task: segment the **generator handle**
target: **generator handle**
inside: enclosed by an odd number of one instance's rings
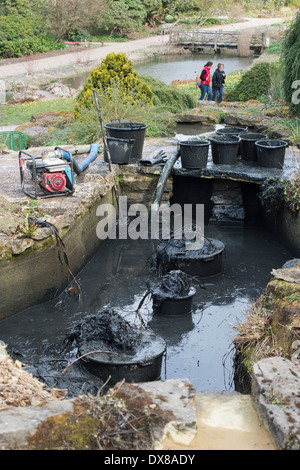
[[[30,198],[37,199],[37,195],[38,191],[36,173],[36,163],[35,159],[32,155],[27,152],[23,151],[25,150],[20,150],[19,153],[19,165],[20,171],[21,187],[24,193],[28,195]],[[27,160],[30,159],[32,160],[33,167],[33,176],[35,192],[33,194],[27,191],[24,187],[24,177],[22,159],[21,155],[22,153],[26,155],[28,157]]]

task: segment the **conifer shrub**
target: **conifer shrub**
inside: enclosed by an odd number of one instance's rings
[[[93,69],[86,81],[75,105],[74,114],[75,112],[75,119],[80,119],[86,109],[94,106],[93,99],[93,89],[96,89],[99,97],[105,94],[107,100],[112,100],[111,92],[114,87],[118,86],[120,94],[120,98],[124,105],[130,106],[139,101],[145,106],[153,106],[152,100],[153,94],[150,87],[146,83],[141,81],[133,68],[132,62],[122,53],[109,53],[99,66]]]
[[[158,106],[165,107],[169,112],[173,113],[177,113],[186,110],[194,108],[195,104],[195,97],[184,89],[177,86],[172,86],[166,84],[160,80],[146,75],[141,75],[140,77],[142,81],[144,81],[150,86],[153,93],[153,105]]]
[[[226,98],[227,101],[247,101],[251,99],[257,99],[266,94],[271,87],[271,75],[276,66],[272,63],[265,62],[267,63],[259,63],[255,65],[248,71],[243,74],[241,79],[232,90],[228,91]]]

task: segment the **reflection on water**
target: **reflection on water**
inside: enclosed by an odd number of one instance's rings
[[[153,316],[152,302],[149,297],[140,311],[145,321],[155,332],[163,337],[167,344],[167,353],[161,379],[188,378],[197,390],[219,390],[232,388],[232,345],[234,334],[233,325],[242,318],[251,301],[255,299],[262,293],[271,277],[271,270],[282,266],[287,260],[292,258],[291,254],[270,235],[258,227],[252,228],[206,227],[205,235],[224,241],[225,247],[223,274],[201,281],[200,285],[195,285],[197,292],[194,298],[192,314],[181,318],[169,318]],[[33,307],[0,322],[0,337],[8,346],[8,351],[15,358],[35,367],[35,373],[40,374],[50,386],[57,385],[52,376],[61,378],[61,370],[70,362],[75,359],[75,351],[60,353],[65,346],[64,339],[67,333],[88,314],[93,314],[109,303],[130,321],[138,321],[135,312],[147,289],[147,281],[153,282],[157,281],[157,272],[148,264],[155,247],[151,240],[108,240],[103,242],[94,257],[78,275],[82,290],[82,299],[81,303],[63,294],[58,299]],[[81,387],[84,379],[90,388],[99,384],[77,364],[69,369],[76,375]],[[68,376],[64,375],[63,387],[69,388]]]
[[[243,57],[239,57],[235,55],[221,54],[216,55],[212,53],[211,55],[205,54],[197,54],[178,56],[180,55],[165,56],[148,61],[144,61],[134,64],[134,70],[141,74],[147,74],[162,81],[167,84],[171,84],[172,80],[182,80],[195,79],[197,73],[199,73],[207,61],[210,60],[214,63],[212,70],[216,69],[218,61],[224,63],[226,75],[233,72],[233,71],[240,70],[250,65],[252,59]],[[86,79],[89,74],[85,74],[80,76],[66,78],[62,80],[64,84],[76,89],[81,89]]]
[[[234,55],[220,54],[209,54],[197,54],[178,56],[166,56],[143,62],[134,65],[134,69],[139,73],[146,74],[161,80],[165,83],[170,85],[173,80],[186,80],[195,79],[197,74],[200,73],[207,61],[213,61],[212,73],[217,68],[217,64],[220,62],[224,63],[224,70],[227,75],[237,70],[240,70],[250,65],[251,59]]]

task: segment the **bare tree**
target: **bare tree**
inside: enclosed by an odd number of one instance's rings
[[[46,12],[48,21],[51,29],[58,42],[65,37],[67,33],[76,30],[89,30],[96,26],[97,22],[102,16],[107,9],[107,0],[46,0]]]

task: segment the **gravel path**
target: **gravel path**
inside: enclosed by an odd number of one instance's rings
[[[91,48],[84,51],[73,52],[68,54],[66,53],[52,57],[42,58],[34,60],[31,64],[27,61],[12,64],[0,65],[0,79],[24,75],[29,71],[30,66],[34,72],[40,72],[44,70],[55,70],[61,67],[78,64],[80,60],[82,63],[102,60],[109,53],[113,52],[117,53],[122,52],[126,54],[153,46],[159,46],[168,44],[169,35],[165,34],[126,42],[107,44],[105,42],[103,46]],[[244,21],[240,23],[235,23],[219,26],[218,24],[204,29],[208,31],[212,31],[221,29],[224,31],[232,31],[241,30],[263,26],[269,26],[275,23],[282,23],[284,19],[277,17],[270,18],[248,18]]]

